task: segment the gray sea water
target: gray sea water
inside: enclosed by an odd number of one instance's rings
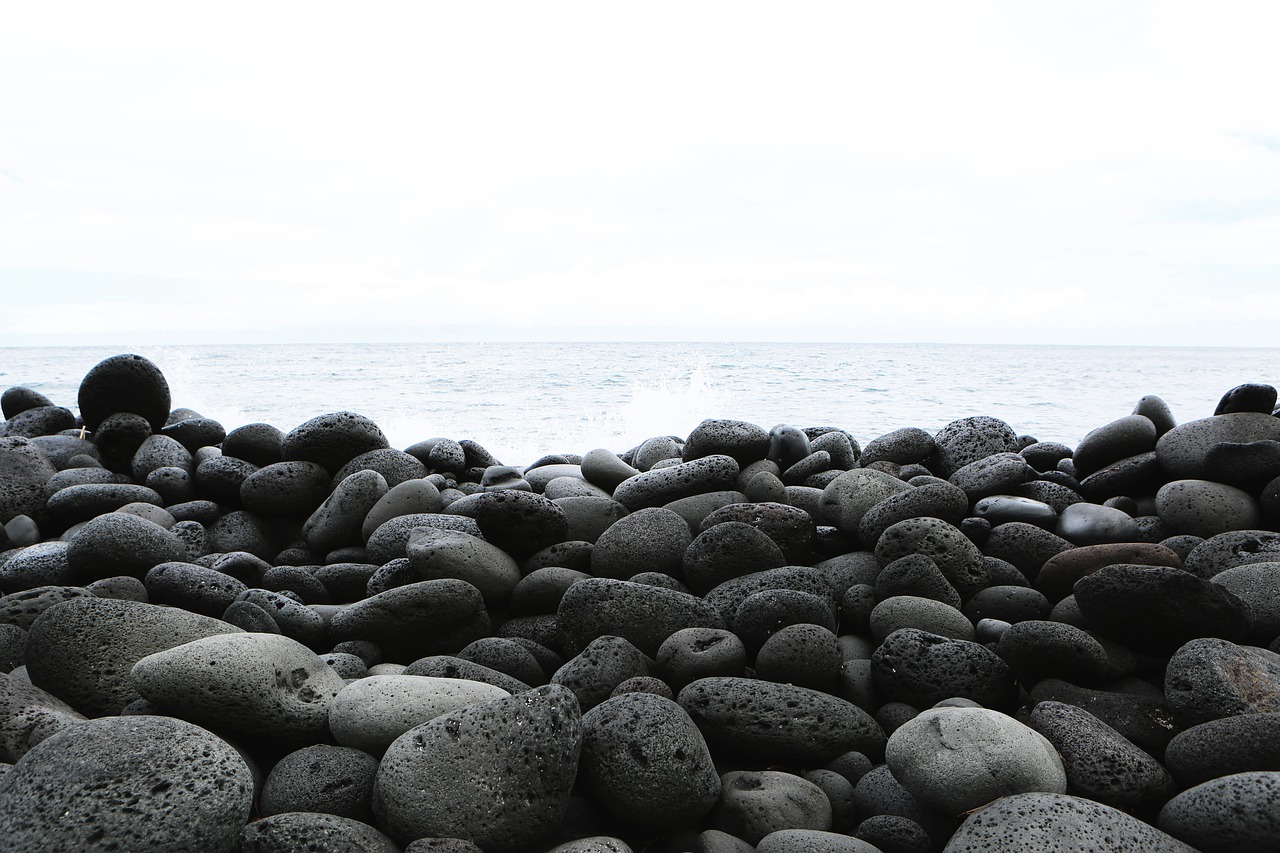
[[[954,419],[981,414],[1002,418],[1019,433],[1074,445],[1093,428],[1130,413],[1143,394],[1163,397],[1180,422],[1210,415],[1222,393],[1243,382],[1276,382],[1280,368],[1280,349],[785,343],[624,343],[320,344],[165,346],[124,349],[105,347],[0,347],[0,387],[26,384],[74,411],[80,379],[100,360],[120,352],[135,351],[158,364],[171,386],[173,403],[219,420],[228,428],[265,421],[286,431],[318,414],[352,410],[375,420],[396,448],[435,436],[475,439],[507,464],[525,464],[551,451],[582,453],[600,446],[620,452],[655,434],[687,435],[703,418],[735,418],[770,427],[779,423],[847,428],[861,443],[905,425],[936,431]]]

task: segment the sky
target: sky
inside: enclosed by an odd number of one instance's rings
[[[0,345],[465,340],[799,340],[1275,346],[1280,320],[1280,10],[1274,0],[1010,2],[754,2],[398,2],[0,2]]]

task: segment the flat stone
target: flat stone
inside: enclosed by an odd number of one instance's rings
[[[818,597],[834,616],[837,604],[833,589],[819,569],[805,566],[784,566],[779,568],[756,572],[721,583],[703,596],[703,601],[715,609],[725,623],[732,622],[743,602],[752,595],[761,591],[789,589]]]
[[[403,675],[420,676],[481,682],[496,686],[509,694],[523,693],[533,687],[505,673],[476,662],[452,655],[431,655],[416,660],[403,671]]]
[[[606,449],[594,449],[583,455],[581,466],[582,476],[589,482],[611,493],[623,481],[641,472],[625,462],[613,452]]]
[[[1082,479],[1078,485],[1079,493],[1090,500],[1100,502],[1116,496],[1143,497],[1152,495],[1169,479],[1154,450],[1114,462]]]
[[[570,691],[553,684],[524,694],[453,711],[407,731],[389,747],[381,762],[375,785],[374,808],[381,826],[400,844],[423,837],[462,838],[494,853],[526,849],[550,837],[563,819],[578,769],[582,738],[580,711]]]

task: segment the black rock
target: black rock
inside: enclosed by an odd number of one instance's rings
[[[158,432],[165,426],[171,406],[170,390],[162,372],[153,362],[139,355],[116,355],[100,362],[86,374],[80,385],[78,393],[78,406],[86,427],[92,432],[109,415],[119,412],[131,412],[146,418],[154,432]]]
[[[323,467],[332,475],[354,458],[368,451],[388,447],[387,439],[375,423],[364,416],[351,412],[337,412],[318,416],[298,426],[284,436],[281,447],[281,460],[313,462]]]
[[[987,708],[1003,710],[1010,706],[1016,695],[1015,679],[1007,664],[987,648],[974,642],[949,638],[912,628],[902,628],[890,634],[872,654],[872,670],[877,687],[890,699],[905,702],[918,708],[927,708],[945,699],[957,697],[972,699]]]

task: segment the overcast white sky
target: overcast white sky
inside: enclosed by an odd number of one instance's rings
[[[1277,345],[1280,307],[1280,2],[1252,2],[856,2],[398,2],[40,3],[0,1],[0,345],[342,340],[633,338]]]

